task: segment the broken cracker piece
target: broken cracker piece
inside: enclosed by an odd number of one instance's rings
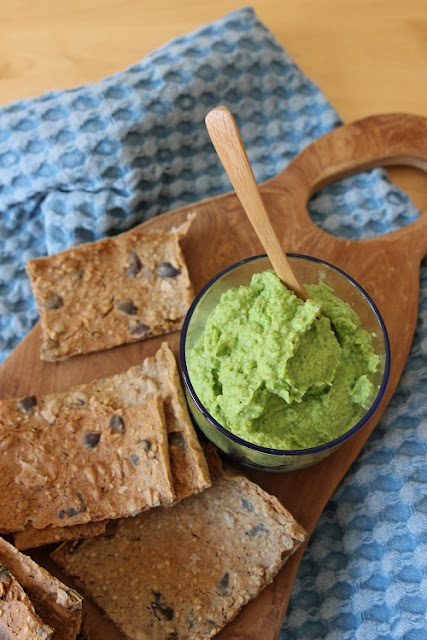
[[[54,640],[75,640],[81,626],[83,598],[74,590],[62,583],[28,556],[23,554],[5,540],[0,537],[0,562],[7,567],[28,595],[37,614],[51,627],[55,629]]]
[[[62,413],[77,410],[91,410],[99,406],[108,407],[113,410],[144,404],[153,394],[160,393],[163,401],[168,433],[170,463],[173,483],[177,501],[204,489],[211,485],[207,463],[189,415],[174,355],[165,341],[161,346],[154,357],[145,359],[143,363],[118,374],[75,387],[67,391],[0,401],[0,423],[14,425],[16,429],[22,424],[26,424],[28,429],[36,428],[43,421],[53,424]],[[25,530],[15,534],[15,543],[20,548],[28,548],[61,540],[84,538],[101,532],[93,532],[92,527],[100,523],[89,523],[72,526],[49,527],[45,530],[36,530],[27,524]],[[5,445],[0,438],[0,453]],[[31,530],[36,535],[31,539]]]
[[[24,590],[9,570],[0,563],[0,637],[5,640],[33,640],[38,637],[41,640],[47,640],[52,637],[54,630],[43,622],[40,617],[36,614],[34,607]]]
[[[136,229],[120,235],[70,249],[57,254],[28,261],[26,267],[39,311],[42,335],[41,359],[51,361],[61,360],[79,354],[102,350],[180,329],[194,295],[185,261],[179,243],[183,233],[188,228],[185,224],[174,233],[147,233]]]
[[[96,538],[62,545],[52,553],[53,560],[75,579],[82,589],[131,640],[148,640],[209,638],[218,633],[248,601],[255,597],[271,581],[287,559],[304,540],[305,532],[278,500],[241,475],[224,472],[216,474],[212,487],[169,508],[152,510],[133,518],[120,519],[109,525],[106,534]],[[126,579],[132,569],[132,583]],[[129,602],[132,602],[132,616],[129,615]]]
[[[180,500],[211,485],[207,463],[190,417],[181,383],[175,358],[168,344],[164,342],[153,357],[147,358],[139,365],[134,366],[123,372],[109,377],[95,380],[87,384],[80,385],[64,392],[47,394],[39,397],[31,396],[17,400],[3,400],[4,409],[7,413],[9,422],[21,421],[23,415],[28,414],[28,419],[35,420],[38,415],[51,423],[65,410],[89,409],[98,405],[105,406],[115,410],[129,406],[143,405],[152,394],[160,393],[163,402],[168,434],[170,463],[176,499]]]
[[[0,407],[0,451],[4,460],[0,483],[0,531],[13,532],[24,529],[28,523],[37,529],[43,529],[51,525],[57,527],[137,514],[144,509],[171,502],[175,499],[169,461],[169,454],[163,405],[159,394],[146,398],[146,404],[117,409],[101,406],[61,412],[51,424],[38,412],[28,417],[24,409],[21,421],[11,420],[6,401]]]
[[[163,400],[168,433],[169,450],[174,487],[178,499],[184,498],[208,487],[211,483],[208,466],[202,449],[193,426],[180,380],[175,358],[168,345],[165,341],[158,350],[153,358],[146,358],[140,368],[141,372],[157,383]]]

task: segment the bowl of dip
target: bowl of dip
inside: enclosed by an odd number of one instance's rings
[[[341,270],[322,260],[299,254],[286,254],[309,294],[309,300],[303,302],[278,279],[266,255],[251,257],[230,266],[211,279],[195,298],[184,321],[180,344],[180,361],[189,408],[195,422],[208,439],[232,459],[254,468],[273,471],[287,471],[309,466],[322,460],[362,429],[379,405],[387,385],[390,367],[390,346],[385,325],[375,304],[357,282]]]

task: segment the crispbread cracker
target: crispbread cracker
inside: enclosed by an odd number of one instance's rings
[[[30,260],[27,264],[27,270],[39,311],[43,340],[41,350],[41,359],[52,361],[64,359],[74,355],[107,349],[117,345],[137,341],[151,336],[160,335],[181,328],[186,313],[193,299],[193,291],[184,258],[179,243],[182,234],[180,230],[170,233],[145,233],[137,229],[123,234],[67,250],[51,256]]]
[[[5,540],[0,537],[0,562],[8,568],[29,597],[38,615],[51,627],[55,630],[54,640],[75,640],[80,629],[82,618],[82,597],[74,590],[65,585],[41,567],[29,557],[23,554]]]
[[[208,466],[204,455],[190,418],[176,363],[175,358],[167,343],[163,343],[153,358],[146,358],[141,366],[141,371],[147,376],[158,384],[163,401],[168,432],[169,448],[171,467],[175,491],[178,499],[182,499],[200,490],[207,488],[211,484]]]
[[[88,408],[60,412],[52,423],[48,422],[39,411],[18,423],[8,420],[8,414],[0,427],[1,447],[4,462],[0,482],[0,529],[4,532],[22,531],[29,522],[35,529],[42,529],[51,525],[56,527],[136,514],[146,508],[172,502],[175,497],[170,469],[167,437],[163,406],[159,395],[151,395],[145,405],[114,409],[104,406],[94,405]],[[13,485],[13,492],[7,489]]]
[[[134,366],[123,372],[103,379],[97,379],[88,384],[80,385],[65,392],[48,394],[38,397],[23,398],[20,402],[32,405],[31,411],[42,416],[48,421],[54,421],[62,411],[104,405],[116,410],[128,406],[143,405],[152,394],[160,393],[164,406],[168,434],[170,463],[177,501],[210,486],[209,470],[189,415],[174,356],[168,344],[164,342],[153,357],[145,359],[142,364]],[[8,405],[8,412],[11,420],[21,417],[22,411],[19,407],[19,402],[6,401]]]
[[[7,640],[33,640],[37,638],[41,640],[47,640],[52,637],[54,630],[43,622],[36,612],[33,605],[24,590],[9,570],[0,563],[0,638]]]
[[[163,640],[168,637],[186,640],[212,637],[236,615],[243,605],[253,598],[270,582],[287,559],[304,540],[305,532],[278,500],[242,476],[226,472],[215,475],[212,487],[167,509],[162,508],[110,523],[105,534],[95,538],[62,545],[51,554],[54,561],[68,572],[82,589],[131,640]],[[133,575],[129,580],[130,567]]]
[[[24,530],[13,534],[14,544],[18,549],[23,550],[68,540],[74,540],[82,538],[95,536],[105,532],[108,520],[104,520],[97,522],[90,522],[79,525],[55,527],[50,526],[43,529],[37,529],[27,524]]]

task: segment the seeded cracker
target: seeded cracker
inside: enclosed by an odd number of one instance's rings
[[[41,640],[47,640],[52,637],[54,630],[45,624],[36,613],[34,608],[27,595],[15,578],[1,563],[0,566],[0,637],[3,640],[33,640],[37,638]]]
[[[22,415],[28,414],[34,419],[39,415],[51,422],[65,410],[73,410],[103,405],[115,410],[130,406],[144,405],[152,394],[160,393],[163,402],[168,434],[170,462],[174,489],[178,500],[210,486],[210,477],[206,461],[189,415],[174,356],[166,341],[160,347],[153,358],[146,358],[141,365],[136,365],[121,373],[83,385],[78,386],[65,392],[48,394],[37,398],[32,396],[16,401],[9,400],[3,402],[10,421],[22,420]]]
[[[87,409],[89,411],[100,406],[116,410],[132,406],[144,405],[153,394],[161,393],[167,423],[170,463],[174,488],[177,501],[211,485],[207,464],[189,415],[179,377],[175,359],[167,343],[163,343],[153,358],[148,358],[140,365],[135,366],[122,373],[87,384],[78,386],[65,392],[0,401],[0,454],[5,448],[6,425],[14,425],[14,429],[19,429],[21,424],[26,424],[28,429],[36,428],[42,422],[53,424],[62,413],[77,410]],[[26,524],[26,531],[15,535],[15,544],[21,548],[30,548],[39,544],[46,544],[59,540],[86,537],[93,535],[92,525],[100,523],[81,524],[74,528],[63,522],[62,526],[40,530],[32,542],[30,533],[33,528]]]
[[[7,410],[4,421],[0,419],[0,454],[3,460],[2,473],[0,477],[0,531],[7,532],[22,530],[29,522],[34,528],[42,529],[52,525],[58,527],[136,514],[144,509],[173,501],[175,496],[172,484],[163,405],[159,396],[151,396],[145,404],[116,410],[98,406],[62,412],[50,423],[39,411],[26,420],[24,415],[21,423],[8,420]]]
[[[0,562],[6,566],[16,579],[29,597],[37,613],[47,624],[55,629],[54,640],[75,640],[80,629],[82,617],[82,597],[74,590],[63,584],[35,562],[29,557],[23,554],[0,537]]]
[[[304,539],[305,532],[279,501],[242,476],[225,473],[214,478],[212,487],[167,509],[155,509],[135,517],[118,520],[108,526],[107,533],[96,538],[61,545],[52,554],[53,560],[70,574],[81,588],[131,640],[162,640],[166,638],[188,640],[212,637],[232,619],[242,607],[272,581],[276,573]],[[132,580],[128,579],[132,569]]]
[[[68,540],[74,540],[101,534],[105,532],[107,520],[96,522],[90,522],[79,525],[56,527],[51,526],[41,529],[37,529],[27,524],[24,530],[14,534],[13,538],[15,547],[21,550],[33,548],[57,542]]]
[[[141,372],[157,383],[163,400],[168,432],[169,450],[174,487],[178,500],[210,486],[211,482],[207,463],[190,418],[183,390],[181,384],[174,356],[167,343],[163,343],[153,358],[146,358],[141,366]]]
[[[170,332],[181,328],[186,313],[193,299],[193,291],[179,241],[186,231],[190,223],[186,223],[172,233],[146,233],[136,230],[58,253],[49,257],[38,258],[27,263],[27,270],[39,311],[43,338],[40,358],[50,361],[61,360],[74,355],[107,349],[119,345]]]

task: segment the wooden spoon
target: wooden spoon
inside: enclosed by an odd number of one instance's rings
[[[277,275],[284,284],[303,300],[307,300],[309,296],[298,276],[292,268],[273,228],[267,211],[265,207],[239,131],[233,116],[229,109],[224,106],[219,106],[210,111],[205,118],[206,126],[211,140],[242,206],[266,252]]]

